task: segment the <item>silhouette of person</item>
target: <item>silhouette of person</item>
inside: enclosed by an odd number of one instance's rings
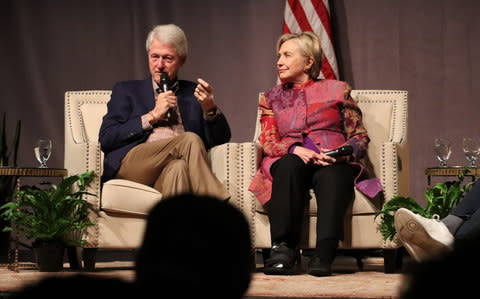
[[[137,254],[136,261],[136,284],[139,289],[149,294],[161,294],[178,298],[188,298],[202,296],[210,298],[241,298],[249,286],[254,265],[249,227],[245,217],[238,209],[228,202],[213,197],[188,194],[181,194],[163,199],[153,207],[148,216],[143,242]]]
[[[477,231],[472,233],[455,238],[453,250],[447,252],[443,255],[438,255],[429,259],[423,260],[417,263],[412,263],[409,268],[405,271],[405,278],[401,286],[400,295],[400,299],[421,298],[467,298],[476,297],[478,290],[476,284],[471,282],[474,277],[471,272],[480,268],[480,259],[477,258],[480,251],[480,230]]]

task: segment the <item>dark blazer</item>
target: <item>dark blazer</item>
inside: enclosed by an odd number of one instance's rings
[[[141,116],[152,110],[155,105],[154,94],[151,76],[145,80],[135,80],[116,83],[112,91],[111,98],[107,105],[108,110],[103,119],[99,134],[99,140],[104,156],[104,167],[102,181],[104,182],[115,177],[122,160],[130,149],[137,145],[146,141],[152,130],[142,130]],[[207,150],[214,146],[228,142],[231,137],[230,128],[224,114],[219,114],[213,121],[206,121],[203,116],[203,111],[197,99],[193,94],[197,84],[189,81],[179,80],[179,88],[176,94],[178,101],[178,105],[185,131],[194,132],[202,139]]]

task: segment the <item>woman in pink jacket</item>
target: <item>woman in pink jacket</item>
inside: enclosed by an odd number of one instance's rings
[[[343,221],[346,210],[354,194],[354,182],[359,170],[357,161],[365,155],[369,139],[362,122],[361,112],[355,102],[350,96],[351,87],[347,83],[335,80],[317,80],[320,70],[323,56],[319,37],[311,32],[304,32],[300,34],[285,34],[280,37],[277,44],[278,57],[277,68],[281,83],[265,93],[259,104],[262,112],[260,141],[265,154],[260,168],[253,179],[249,188],[267,208],[271,229],[272,247],[270,257],[265,261],[264,274],[293,274],[297,256],[304,208],[309,199],[308,190],[313,187],[317,201],[317,235],[316,248],[307,270],[309,274],[317,276],[331,276],[331,267],[339,241],[343,239]],[[324,152],[346,145],[352,146],[353,151],[349,155],[333,157]]]

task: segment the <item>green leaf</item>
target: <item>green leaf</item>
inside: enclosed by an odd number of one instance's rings
[[[88,214],[89,203],[82,199],[83,196],[87,195],[96,196],[85,191],[87,186],[94,179],[94,171],[86,172],[86,173],[63,178],[59,185],[48,184],[48,188],[39,188],[35,186],[24,186],[16,194],[15,200],[0,207],[0,217],[12,222],[16,225],[8,226],[3,230],[10,231],[16,231],[24,233],[27,238],[32,238],[46,240],[59,240],[64,238],[67,233],[75,231],[80,231],[87,227],[96,224],[89,220]]]
[[[456,181],[449,181],[437,184],[426,190],[424,194],[425,198],[427,204],[425,208],[421,207],[413,198],[407,197],[395,196],[382,207],[382,209],[376,212],[375,217],[381,216],[380,227],[379,229],[382,235],[384,240],[393,240],[396,233],[394,225],[394,212],[400,208],[406,208],[426,218],[432,218],[435,214],[442,218],[446,217],[450,212],[458,203],[465,193],[469,191],[473,184],[473,182],[462,185],[465,175],[469,172],[469,167],[465,167],[458,176]]]

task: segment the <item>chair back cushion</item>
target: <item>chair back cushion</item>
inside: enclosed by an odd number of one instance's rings
[[[95,103],[84,103],[80,108],[83,126],[83,130],[85,135],[86,140],[93,141],[98,141],[99,130],[102,123],[103,116],[107,113],[107,108],[106,104],[100,104],[97,102]]]
[[[407,92],[394,90],[352,90],[351,94],[352,98],[356,101],[362,112],[364,126],[366,127],[370,140],[367,152],[367,156],[363,161],[373,176],[380,177],[381,173],[381,167],[382,145],[387,142],[391,142],[402,143],[404,138],[406,138],[406,131],[407,115],[406,111],[407,99]]]
[[[75,143],[98,142],[98,135],[103,116],[106,114],[107,110],[106,104],[110,100],[111,90],[93,90],[91,91],[67,91],[65,95],[66,101],[66,109],[68,124],[66,124],[66,135],[72,135],[67,139],[72,141]]]

